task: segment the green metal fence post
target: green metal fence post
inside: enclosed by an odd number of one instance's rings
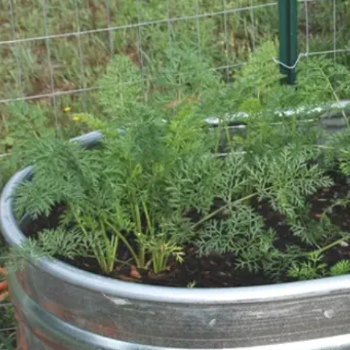
[[[279,0],[278,4],[279,16],[279,38],[280,42],[279,59],[282,63],[289,67],[294,66],[298,58],[298,17],[297,12],[298,0]],[[285,82],[291,85],[295,84],[296,78],[296,72],[295,68],[291,69],[281,65],[280,69],[282,74],[286,75]]]
[[[298,1],[296,0],[289,0],[290,4],[290,30],[289,34],[290,42],[290,64],[288,65],[293,66],[297,62],[298,56],[298,12],[297,14]],[[296,70],[295,68],[291,70],[290,71],[289,69],[290,73],[288,77],[288,83],[291,84],[291,85],[295,83],[296,77]]]
[[[288,58],[288,27],[286,19],[288,18],[288,4],[286,3],[290,0],[279,0],[278,4],[279,16],[279,58],[280,62],[287,64]],[[286,75],[287,75],[287,68],[281,65],[280,70],[281,74]]]

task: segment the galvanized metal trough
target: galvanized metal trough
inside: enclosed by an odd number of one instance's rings
[[[350,276],[335,277],[311,281],[266,286],[218,289],[187,289],[150,286],[118,281],[79,270],[60,261],[43,259],[37,262],[28,261],[23,271],[9,276],[10,289],[16,312],[18,331],[18,346],[20,350],[143,350],[172,349],[299,350],[340,350],[350,349]],[[0,220],[2,233],[10,246],[18,246],[26,239],[13,213],[13,196],[19,184],[29,177],[32,167],[19,172],[9,181],[2,194],[0,206]],[[102,136],[98,133],[92,133],[77,139],[88,145],[94,143]]]

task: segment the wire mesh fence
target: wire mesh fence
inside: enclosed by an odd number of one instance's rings
[[[155,1],[136,0],[117,1],[105,0],[84,2],[77,0],[65,1],[31,0],[22,5],[20,1],[11,0],[1,3],[4,23],[0,32],[0,55],[2,59],[0,98],[0,105],[21,101],[49,100],[56,126],[59,127],[62,110],[72,99],[80,103],[79,108],[86,108],[88,101],[87,94],[93,95],[96,88],[96,79],[112,55],[116,53],[128,54],[140,67],[140,79],[148,80],[144,68],[157,59],[157,53],[177,42],[188,41],[214,58],[212,68],[230,75],[232,69],[239,67],[244,63],[250,51],[255,50],[261,41],[275,38],[277,33],[277,2],[266,0],[217,0],[213,1],[195,0],[189,2],[169,0]],[[328,54],[339,55],[349,51],[343,39],[346,31],[345,15],[347,1],[333,0],[302,0],[300,8],[300,24],[302,56]],[[326,39],[322,35],[326,27],[329,35]]]
[[[175,41],[187,39],[197,44],[199,49],[216,51],[219,65],[213,69],[226,69],[240,65],[242,61],[241,57],[235,57],[229,52],[232,47],[230,34],[241,18],[233,25],[231,17],[245,15],[243,26],[248,45],[252,48],[256,47],[256,27],[254,12],[268,9],[276,6],[276,2],[246,0],[240,1],[218,0],[209,5],[201,6],[200,0],[188,2],[162,1],[123,1],[117,1],[113,7],[110,1],[89,2],[94,4],[87,9],[81,1],[70,1],[70,6],[65,2],[56,6],[64,7],[62,15],[70,18],[71,31],[67,32],[65,28],[57,31],[52,15],[54,1],[36,1],[37,11],[42,13],[42,28],[37,22],[37,30],[22,33],[18,30],[22,21],[20,14],[16,11],[14,1],[10,1],[9,9],[11,20],[12,35],[5,40],[0,40],[0,45],[5,55],[10,49],[16,68],[16,73],[8,83],[13,88],[1,96],[0,103],[45,98],[89,92],[96,89],[90,76],[102,63],[95,64],[100,58],[104,63],[115,53],[123,53],[132,57],[140,66],[141,74],[159,50],[163,50]],[[113,12],[117,21],[112,21],[111,13],[117,9],[119,5],[125,9],[120,16]],[[30,86],[33,78],[42,78],[44,86]],[[84,16],[89,14],[90,10],[98,11],[91,19],[91,24],[84,20]],[[30,67],[31,72],[27,72],[23,60],[34,61],[35,67]],[[66,60],[70,60],[70,72],[66,72]],[[37,51],[40,52],[41,62],[35,62]],[[103,11],[105,19],[100,21],[93,17],[103,16]],[[40,76],[37,69],[44,70]],[[215,36],[209,37],[215,31],[217,31]],[[66,79],[62,80],[63,75]]]
[[[235,70],[245,64],[251,52],[256,50],[263,41],[276,40],[278,33],[278,2],[268,0],[65,0],[2,0],[0,6],[0,154],[6,155],[8,145],[4,142],[13,113],[12,106],[17,105],[26,113],[26,105],[38,105],[44,112],[49,123],[59,131],[69,123],[65,111],[68,107],[77,111],[98,111],[96,96],[98,78],[105,70],[106,65],[115,54],[127,55],[140,69],[140,80],[146,83],[150,80],[149,69],[159,58],[161,53],[170,48],[184,44],[210,59],[212,69],[219,71],[229,81],[233,80]],[[350,0],[299,0],[299,19],[298,23],[300,54],[295,64],[311,55],[333,55],[334,59],[348,64],[350,48],[347,34],[350,28]],[[13,330],[11,304],[0,303],[0,335],[9,335]],[[4,263],[0,256],[0,266]]]

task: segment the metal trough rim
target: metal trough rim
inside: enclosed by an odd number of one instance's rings
[[[23,291],[15,277],[11,276],[10,280],[12,288],[12,296],[16,304],[22,311],[25,319],[30,327],[42,331],[40,332],[50,339],[56,339],[58,334],[65,334],[64,344],[77,350],[84,350],[93,345],[95,349],[104,350],[112,350],[116,349],[125,350],[188,350],[188,348],[175,348],[155,346],[127,342],[109,338],[101,335],[93,334],[85,330],[78,328],[63,321],[43,309],[30,299]],[[259,346],[232,348],[224,348],[221,350],[336,350],[345,350],[349,349],[350,343],[350,334],[345,334],[331,337],[327,337],[308,340]],[[212,350],[207,348],[205,349],[196,348],[195,350]]]
[[[350,275],[335,277],[330,277],[316,280],[259,286],[222,288],[179,288],[144,285],[112,279],[81,270],[55,259],[40,259],[31,262],[54,277],[64,280],[76,286],[99,292],[108,296],[138,300],[186,304],[220,304],[274,302],[280,300],[290,300],[304,298],[310,298],[321,295],[337,294],[344,291],[350,291]],[[26,238],[20,229],[13,212],[13,197],[18,185],[30,176],[34,167],[29,167],[13,175],[3,190],[0,201],[0,227],[5,238],[10,246],[19,246]],[[92,132],[71,140],[80,142],[85,146],[98,143],[102,136],[101,132]]]

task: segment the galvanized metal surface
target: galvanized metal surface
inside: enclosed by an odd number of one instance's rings
[[[192,289],[157,287],[128,283],[94,275],[77,269],[58,261],[41,260],[38,264],[28,263],[24,270],[10,277],[10,285],[19,325],[18,342],[21,350],[76,350],[99,349],[103,350],[136,349],[155,350],[159,348],[180,349],[207,349],[290,350],[341,350],[350,349],[350,276],[346,276],[310,281],[268,286],[219,289]],[[5,188],[0,203],[0,221],[3,234],[8,243],[13,246],[20,244],[25,239],[13,215],[13,194],[16,188],[30,173],[31,169],[27,169],[15,175]],[[92,141],[101,134],[90,135]]]
[[[135,337],[130,341],[120,340],[117,326],[114,335],[104,336],[95,331],[87,331],[85,326],[78,327],[62,317],[55,317],[47,312],[24,293],[17,281],[12,281],[14,297],[17,308],[21,309],[20,315],[22,319],[20,332],[23,336],[19,343],[30,349],[42,349],[46,350],[59,349],[74,350],[97,349],[106,350],[139,349],[152,350],[172,348],[177,344],[182,344],[182,348],[208,349],[211,344],[213,348],[229,348],[225,345],[244,341],[238,338],[230,342],[226,339],[220,339],[219,336],[234,337],[234,333],[229,334],[227,330],[220,330],[213,320],[209,321],[210,317],[218,317],[218,325],[222,324],[223,317],[218,312],[220,308],[207,305],[199,312],[198,307],[190,307],[185,313],[186,305],[181,307],[162,303],[155,303],[147,305],[123,299],[117,301],[118,307],[113,306],[115,321],[110,323],[112,328],[114,323],[119,323],[121,328],[126,328],[129,320],[132,315],[134,331],[138,330],[147,335],[148,342],[153,337],[152,343],[161,344],[157,346],[144,345],[146,340],[142,340],[142,335],[130,334],[129,337]],[[233,349],[270,350],[310,350],[349,349],[349,335],[312,340],[263,346],[259,345],[246,347],[241,345]],[[170,334],[168,324],[177,324],[178,333]],[[94,308],[97,321],[102,315],[101,305]],[[160,314],[164,314],[165,324],[160,324],[156,315],[159,308]],[[252,339],[259,344],[258,338],[252,336],[250,341],[248,333],[245,337],[246,341],[245,345],[251,344]],[[241,327],[246,326],[246,332],[252,334],[249,330],[249,324],[242,323]],[[237,318],[241,315],[236,314],[234,323],[237,327]],[[266,322],[265,327],[273,326],[271,322]],[[186,342],[185,337],[190,337],[191,342]],[[118,316],[118,308],[122,315]],[[267,312],[265,320],[270,316]],[[212,335],[204,335],[207,331]],[[123,315],[128,315],[124,320]],[[195,334],[195,328],[199,334]],[[185,326],[189,326],[188,331]],[[133,342],[138,340],[138,344]]]

